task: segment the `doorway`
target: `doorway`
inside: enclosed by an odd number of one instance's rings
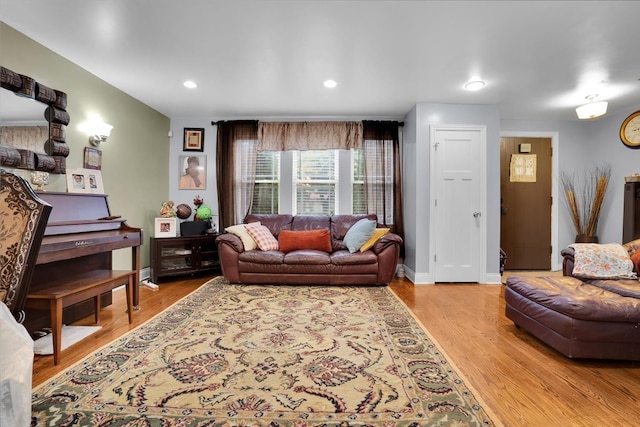
[[[501,183],[501,247],[506,254],[505,270],[552,270],[552,139],[545,137],[501,137],[500,144]]]

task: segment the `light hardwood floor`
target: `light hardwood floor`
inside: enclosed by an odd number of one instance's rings
[[[516,328],[504,315],[503,285],[451,284],[427,285],[415,286],[407,280],[395,280],[389,286],[412,311],[433,337],[477,396],[504,426],[546,426],[573,427],[636,426],[640,424],[640,362],[577,360],[567,359],[525,332]],[[53,356],[36,356],[34,361],[33,384],[38,385],[123,334],[141,324],[200,286],[207,278],[193,278],[162,284],[157,292],[141,286],[141,307],[134,315],[134,323],[129,325],[124,311],[126,307],[124,292],[120,290],[114,292],[114,303],[101,312],[100,331],[63,352],[60,365],[53,367]],[[87,318],[76,323],[89,325],[93,319]]]

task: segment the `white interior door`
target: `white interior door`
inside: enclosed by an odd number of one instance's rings
[[[432,152],[432,203],[433,213],[431,225],[432,235],[432,263],[435,282],[479,282],[481,277],[483,234],[484,230],[482,180],[484,152],[484,129],[472,128],[434,127],[431,134]]]

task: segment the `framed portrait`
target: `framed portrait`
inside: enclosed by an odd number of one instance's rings
[[[179,156],[179,179],[178,188],[182,190],[195,189],[206,189],[206,155],[193,155],[191,156]]]
[[[100,170],[88,169],[67,169],[66,171],[67,191],[71,193],[81,193],[104,194],[104,189]]]
[[[170,218],[155,218],[155,230],[154,237],[158,238],[177,237],[177,218]]]
[[[101,170],[101,162],[102,154],[101,150],[91,147],[84,147],[84,168],[88,169]]]
[[[196,151],[203,152],[204,148],[204,128],[184,128],[183,151]]]

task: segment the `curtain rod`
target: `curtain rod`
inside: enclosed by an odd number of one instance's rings
[[[219,123],[223,123],[226,121],[211,121],[211,125],[214,126],[218,125]],[[398,122],[398,126],[402,127],[404,126],[404,122]]]

